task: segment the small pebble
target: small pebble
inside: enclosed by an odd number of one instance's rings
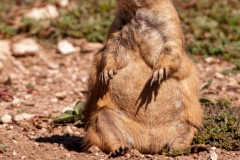
[[[209,153],[208,160],[217,160],[218,158],[218,156],[215,151],[216,149],[216,147],[211,147]]]
[[[32,95],[28,94],[27,93],[24,97],[24,99],[28,100],[32,99]]]
[[[14,149],[12,153],[13,156],[17,155],[17,154]]]
[[[44,7],[38,8],[34,8],[25,14],[24,17],[30,18],[38,20],[43,19],[50,19],[58,17],[60,15],[56,7],[56,6],[50,4]]]
[[[59,65],[57,64],[51,63],[49,63],[47,64],[49,69],[58,69],[59,67]]]
[[[8,126],[7,130],[8,129],[9,130],[13,130],[14,128],[12,125]]]
[[[8,124],[2,124],[1,123],[0,128],[7,128],[8,126]]]
[[[43,122],[41,123],[36,125],[37,128],[42,130],[42,132],[45,132],[47,127],[49,126],[45,123]]]
[[[66,128],[66,132],[69,134],[73,134],[73,130],[69,127],[71,126],[67,126]]]
[[[226,87],[221,87],[222,92],[223,91],[226,91]]]
[[[47,83],[52,83],[53,81],[53,79],[52,78],[48,78],[46,79]]]
[[[33,135],[29,135],[28,138],[31,140],[35,140],[36,138],[37,137]]]
[[[153,156],[149,154],[144,156],[147,158],[153,158]]]
[[[59,70],[49,70],[51,69],[47,70],[48,75],[52,77],[52,76],[59,77],[61,76],[58,76],[62,74],[59,73]]]
[[[18,114],[14,116],[14,121],[19,122],[24,120],[23,116],[20,114]]]
[[[215,73],[215,77],[219,79],[223,79],[224,77],[224,75],[220,73],[216,72],[218,73]]]
[[[38,52],[39,51],[39,47],[37,43],[33,39],[29,38],[25,38],[18,42],[13,44],[12,47],[13,55],[16,56],[21,56],[32,55]]]
[[[18,98],[14,98],[12,102],[12,106],[15,107],[20,107],[21,105],[21,100]]]
[[[39,146],[39,143],[35,142],[34,145]]]
[[[70,128],[74,131],[76,131],[78,128],[74,126],[73,126]]]
[[[55,97],[59,99],[64,99],[67,95],[66,91],[62,91],[64,92],[59,92],[55,94]]]
[[[70,153],[66,153],[65,155],[68,159],[69,157],[70,159],[71,155]]]
[[[17,144],[19,143],[15,140],[11,140],[13,141],[13,143]]]
[[[43,111],[43,115],[47,117],[50,117],[50,115],[49,111],[45,110],[47,111]]]
[[[214,58],[212,57],[208,57],[204,59],[206,63],[208,63],[209,64],[214,62]]]
[[[80,51],[80,48],[79,47],[75,47],[67,40],[62,40],[58,42],[57,47],[58,50],[61,54],[66,55],[79,51]]]
[[[52,98],[50,101],[53,103],[57,103],[58,102],[58,98]]]
[[[1,118],[2,123],[7,124],[12,123],[12,116],[8,115],[9,114],[4,114]]]
[[[125,157],[130,158],[131,158],[131,156],[128,152],[126,155],[125,153]]]
[[[69,2],[69,0],[58,0],[57,3],[60,7],[64,8],[68,6]]]
[[[35,114],[22,113],[23,118],[28,121],[34,118],[35,116]]]

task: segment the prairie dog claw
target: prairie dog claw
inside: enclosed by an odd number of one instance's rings
[[[114,75],[118,74],[116,73],[118,72],[114,69],[104,69],[100,74],[99,80],[103,83],[107,84],[107,83],[109,79],[113,79]]]
[[[152,76],[151,79],[152,79],[150,85],[151,86],[152,86],[154,82],[158,82],[159,85],[163,79],[168,77],[168,72],[166,68],[161,68],[163,69],[158,69],[154,71]]]

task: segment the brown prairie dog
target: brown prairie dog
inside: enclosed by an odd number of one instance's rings
[[[94,145],[113,156],[123,155],[127,149],[136,149],[143,153],[157,153],[165,147],[176,149],[182,149],[190,145],[194,135],[202,123],[203,112],[198,100],[198,77],[196,69],[194,65],[187,56],[184,50],[184,38],[180,26],[178,15],[171,1],[169,0],[116,0],[118,7],[115,19],[110,27],[105,47],[95,56],[89,78],[89,93],[84,111],[84,119],[86,123],[86,136],[84,140],[86,149]]]

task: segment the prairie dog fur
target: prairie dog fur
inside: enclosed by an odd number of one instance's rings
[[[109,29],[105,46],[99,53],[95,55],[89,77],[89,92],[83,114],[86,125],[86,136],[84,140],[85,147],[88,148],[94,145],[99,147],[103,151],[113,156],[123,155],[127,149],[136,149],[143,153],[148,153],[152,154],[157,153],[165,147],[176,149],[182,149],[190,145],[194,135],[202,123],[203,111],[198,100],[198,75],[195,67],[186,54],[184,48],[184,37],[181,30],[178,15],[171,1],[172,0],[116,0],[118,7],[114,21]]]

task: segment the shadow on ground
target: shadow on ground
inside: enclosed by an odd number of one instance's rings
[[[35,140],[36,142],[45,143],[49,143],[53,144],[56,143],[60,145],[62,144],[64,148],[65,148],[70,151],[83,152],[82,141],[83,143],[83,137],[73,136],[68,135],[70,134],[63,134],[65,135],[60,136],[62,135],[53,135],[49,137],[40,137]]]

